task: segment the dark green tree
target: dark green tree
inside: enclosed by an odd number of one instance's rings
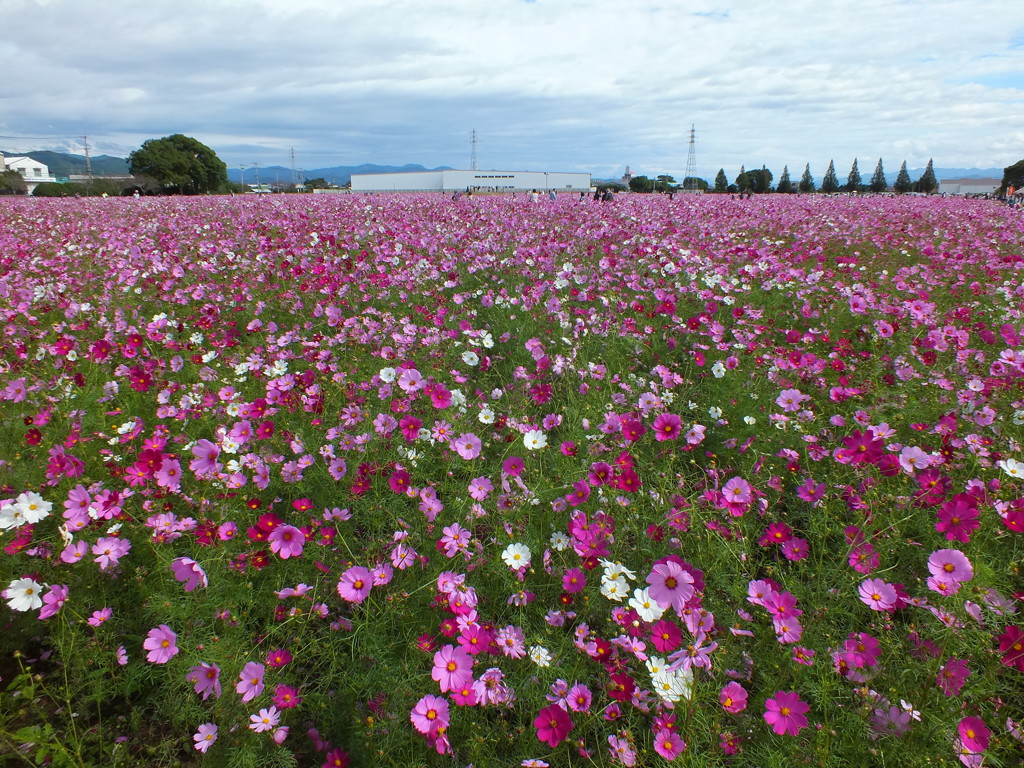
[[[630,179],[629,184],[630,191],[640,193],[649,193],[654,191],[655,187],[655,181],[644,175],[639,175]]]
[[[789,194],[793,192],[794,188],[789,175],[788,165],[786,165],[779,180],[776,190],[778,193]]]
[[[933,162],[930,158],[924,172],[915,185],[916,191],[928,194],[936,193],[938,189],[938,184],[933,167]]]
[[[903,161],[899,172],[893,186],[894,191],[900,194],[903,194],[911,191],[913,187],[909,174],[906,167],[906,161]]]
[[[657,176],[655,183],[655,190],[659,192],[668,192],[674,190],[679,187],[673,176],[665,174],[661,175]]]
[[[834,164],[831,159],[828,168],[822,180],[821,191],[829,194],[838,192],[840,188],[836,173],[834,168]]]
[[[681,189],[688,192],[699,191],[703,192],[709,190],[709,184],[705,179],[698,177],[686,177]]]
[[[1004,168],[1004,172],[1000,192],[1007,195],[1010,186],[1017,190],[1024,188],[1024,158],[1022,160],[1010,166]]]
[[[808,162],[805,166],[805,170],[798,185],[798,188],[801,193],[812,193],[816,191],[816,186],[810,171]]]
[[[5,170],[0,175],[0,195],[27,194],[27,185],[21,174],[15,170]]]
[[[854,193],[859,191],[862,183],[861,175],[858,168],[858,160],[855,158],[848,176],[845,188],[847,192]]]
[[[714,191],[717,193],[724,193],[728,191],[728,180],[723,168],[719,170],[719,171],[715,179]]]
[[[749,181],[749,192],[760,194],[771,192],[772,188],[771,183],[773,179],[773,173],[764,166],[761,169],[748,172],[746,174]]]
[[[880,157],[870,182],[869,187],[870,191],[874,193],[880,193],[885,191],[887,187],[887,183],[884,172],[882,159]]]
[[[306,179],[304,182],[304,186],[308,189],[324,189],[329,188],[330,184],[322,177],[318,177],[313,179]]]
[[[164,138],[147,140],[140,148],[129,155],[128,160],[131,175],[143,175],[155,179],[165,191],[176,191],[180,194],[198,194],[218,191],[227,183],[227,168],[214,151],[194,138],[176,134]]]
[[[741,165],[741,169],[734,182],[739,192],[744,193],[750,189],[751,183],[749,176],[745,170],[745,167]]]

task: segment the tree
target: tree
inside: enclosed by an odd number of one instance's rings
[[[0,195],[27,194],[27,185],[21,174],[15,170],[5,170],[0,175]]]
[[[176,190],[180,194],[196,194],[218,191],[227,181],[227,168],[212,149],[193,138],[178,133],[164,138],[147,140],[141,147],[127,157],[131,174],[148,176],[156,180],[165,191]]]
[[[882,159],[879,158],[876,168],[870,182],[869,187],[870,191],[874,193],[880,193],[885,191],[887,187],[887,182],[884,173]]]
[[[834,193],[839,191],[839,184],[832,159],[830,162],[828,168],[822,181],[821,191],[828,194]]]
[[[785,166],[776,189],[777,193],[789,194],[793,192],[794,188],[789,176],[788,165]]]
[[[903,161],[901,168],[894,183],[893,188],[896,193],[903,194],[911,191],[913,186],[906,167],[906,161]]]
[[[799,183],[798,188],[801,193],[812,193],[816,191],[816,186],[810,171],[809,163],[805,165],[805,169]]]
[[[639,175],[630,179],[628,187],[629,186],[630,191],[640,193],[649,193],[654,191],[655,187],[655,181],[644,175]]]
[[[741,193],[747,192],[750,188],[751,183],[744,166],[741,165],[740,171],[735,180],[734,184]]]
[[[667,192],[675,190],[678,186],[678,185],[673,176],[665,174],[657,176],[655,183],[655,190],[659,192]]]
[[[715,180],[714,191],[717,193],[724,193],[728,191],[728,180],[723,168],[721,168],[716,176]]]
[[[709,184],[705,179],[697,177],[686,177],[683,182],[682,189],[687,192],[697,192],[695,191],[706,192],[709,188]]]
[[[1022,160],[1010,166],[1004,168],[1004,172],[1000,192],[1007,195],[1010,186],[1017,190],[1024,188],[1024,158]]]
[[[773,179],[773,173],[764,166],[761,169],[747,172],[747,176],[749,181],[749,192],[760,194],[772,191],[771,183]]]
[[[930,158],[924,172],[915,185],[916,191],[927,194],[931,194],[936,192],[938,188],[938,184],[933,167],[933,162]]]
[[[846,184],[846,191],[853,193],[859,191],[862,183],[861,175],[859,171],[857,159],[855,158],[848,176]]]
[[[329,183],[322,177],[318,177],[313,179],[307,179],[304,181],[304,185],[308,190],[317,189],[325,189],[330,187]]]

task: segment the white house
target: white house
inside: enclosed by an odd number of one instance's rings
[[[49,182],[57,182],[56,177],[52,176],[46,165],[27,156],[7,156],[2,158],[7,170],[14,170],[20,173],[26,183],[30,195],[40,183]]]
[[[943,179],[939,181],[939,192],[951,195],[992,195],[1001,185],[1001,179],[985,178],[961,178],[959,179]]]
[[[570,192],[589,191],[591,183],[591,173],[522,171],[479,170],[436,170],[432,171],[371,174],[352,174],[351,179],[352,192],[395,191],[420,191],[449,192],[471,190],[485,192],[508,192],[528,190]]]

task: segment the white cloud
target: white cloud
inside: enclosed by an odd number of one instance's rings
[[[698,127],[698,170],[709,179],[723,166],[731,177],[742,163],[798,172],[808,161],[818,177],[832,158],[839,173],[858,157],[862,172],[883,156],[887,170],[922,166],[932,156],[938,166],[1001,166],[1018,161],[1024,134],[1019,118],[1024,87],[1024,5],[997,0],[783,0],[773,3],[751,0],[536,0],[344,0],[104,0],[103,4],[61,0],[7,0],[4,25],[10,34],[0,52],[16,69],[15,86],[0,96],[1,133],[29,136],[88,134],[97,147],[122,147],[178,131],[193,135],[216,149],[226,162],[288,165],[291,146],[305,167],[366,162],[467,165],[470,129],[478,130],[480,164],[490,167],[582,169],[609,176],[630,164],[636,172],[683,174],[690,123]],[[25,150],[31,146],[0,139],[0,147]]]

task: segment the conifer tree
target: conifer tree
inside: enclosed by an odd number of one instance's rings
[[[715,180],[714,191],[717,193],[724,193],[728,191],[728,180],[723,168],[721,168],[716,176]]]
[[[854,193],[859,191],[862,183],[861,175],[859,171],[857,159],[855,158],[847,179],[845,188],[847,192]]]
[[[749,190],[751,185],[751,182],[747,173],[745,170],[745,166],[741,165],[740,171],[735,180],[735,184],[739,191],[739,192],[743,193]]]
[[[869,187],[870,191],[874,193],[880,193],[885,191],[887,187],[887,184],[883,168],[883,163],[881,158],[879,158],[876,168],[870,182]]]
[[[801,193],[814,193],[816,186],[810,171],[809,163],[805,165],[805,169],[799,183],[798,188]]]
[[[823,193],[834,193],[840,190],[839,184],[834,167],[834,163],[831,159],[828,168],[823,179],[821,189]]]
[[[785,166],[776,189],[778,193],[788,194],[793,192],[793,185],[789,177],[788,166]]]
[[[938,184],[933,167],[933,162],[930,158],[924,172],[918,181],[915,186],[917,191],[929,194],[936,192],[938,188]]]
[[[903,161],[902,165],[893,186],[895,192],[902,194],[910,192],[913,186],[906,167],[906,161]]]

